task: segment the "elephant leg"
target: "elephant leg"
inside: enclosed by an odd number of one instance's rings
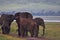
[[[3,24],[1,28],[2,28],[2,34],[5,34],[5,30],[4,32],[5,28]]]
[[[20,35],[20,26],[17,22],[18,26],[18,35],[20,38],[21,33]]]
[[[33,37],[34,33],[33,30],[30,30],[31,37]]]
[[[34,28],[34,32],[33,30],[34,34],[34,37],[38,37],[39,29],[39,27]]]
[[[18,36],[20,37],[24,37],[24,26],[18,25]]]
[[[34,31],[34,37],[38,37],[38,31]]]
[[[5,34],[9,34],[10,30],[10,28],[9,24],[6,24],[5,21],[2,25],[2,33]]]
[[[10,29],[4,26],[3,28],[2,26],[2,33],[5,34],[9,34],[10,30]]]
[[[42,36],[46,35],[45,34],[45,27],[43,27],[43,35]]]
[[[22,26],[20,26],[20,37],[24,37],[24,27]]]
[[[20,28],[18,28],[18,36],[22,35],[20,33]]]
[[[5,34],[5,30],[4,32],[5,28],[3,26],[2,29],[2,34]]]
[[[24,36],[27,37],[28,37],[28,30],[25,28],[24,32]]]
[[[7,33],[5,31],[5,26],[2,26],[2,34],[3,34]]]
[[[23,25],[24,33],[24,37],[27,37],[28,35],[27,25]]]
[[[10,30],[10,26],[9,28],[7,27],[5,27],[5,30],[6,34],[9,34]]]
[[[45,24],[44,23],[40,25],[43,27],[43,32],[42,36],[46,35],[45,34]]]

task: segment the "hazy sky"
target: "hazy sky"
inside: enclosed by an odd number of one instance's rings
[[[60,10],[60,0],[0,0],[0,10],[4,11],[11,10],[24,9],[25,8],[26,9],[37,10],[41,9],[50,10]]]

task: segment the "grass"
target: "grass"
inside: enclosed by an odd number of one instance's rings
[[[50,38],[56,40],[60,40],[60,23],[58,22],[46,22],[45,25],[46,27],[45,32],[45,36],[46,38]],[[7,35],[0,34],[0,40],[26,40],[24,37],[24,39],[11,36]],[[11,32],[10,33],[18,34],[17,33],[17,27],[18,29],[16,22],[13,22],[11,26]],[[40,25],[39,30],[39,37],[41,37],[42,31],[42,27]],[[0,31],[1,33],[1,28]]]
[[[50,21],[50,23],[46,23],[46,34],[45,34],[47,38],[54,38],[54,40],[60,40],[60,23],[58,22],[51,23]]]
[[[18,38],[6,35],[0,34],[0,40],[21,40]]]

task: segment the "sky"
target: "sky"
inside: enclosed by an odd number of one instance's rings
[[[60,0],[0,0],[0,11],[5,11],[12,10],[10,11],[15,10],[21,9],[34,10],[43,10],[41,9],[49,10],[60,11]]]

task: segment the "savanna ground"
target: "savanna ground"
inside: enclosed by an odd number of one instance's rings
[[[46,22],[45,25],[46,27],[45,32],[45,36],[44,37],[40,36],[42,35],[42,27],[40,25],[39,30],[39,38],[34,38],[36,39],[31,38],[31,39],[29,37],[25,38],[22,38],[18,37],[17,32],[17,26],[16,22],[12,22],[11,29],[11,31],[9,35],[3,35],[1,32],[1,27],[0,30],[0,40],[29,40],[27,39],[31,40],[60,40],[60,23],[58,22]],[[31,35],[29,34],[28,32],[29,36]]]

